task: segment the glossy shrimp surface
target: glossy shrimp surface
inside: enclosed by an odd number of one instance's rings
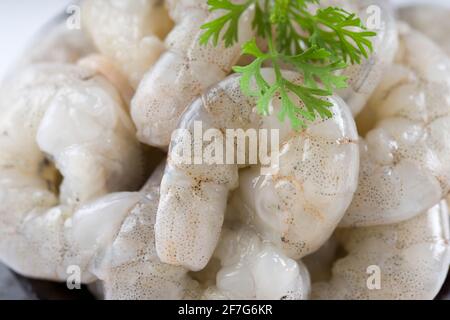
[[[446,277],[450,260],[449,221],[448,209],[446,201],[442,202],[426,212],[415,217],[410,220],[390,225],[339,230],[337,234],[341,244],[346,252],[346,256],[336,261],[333,266],[331,279],[313,284],[312,295],[313,299],[433,299],[439,291]]]
[[[57,280],[65,279],[67,267],[73,263],[84,269],[89,262],[80,258],[84,255],[72,245],[71,218],[83,204],[114,191],[133,190],[142,182],[143,163],[140,146],[134,137],[134,127],[115,88],[101,76],[90,70],[76,66],[60,64],[42,64],[26,68],[2,88],[0,103],[0,147],[2,151],[0,157],[0,193],[2,205],[0,209],[0,259],[19,273],[33,277]],[[96,277],[86,270],[83,274],[83,281],[90,281]]]
[[[200,37],[203,33],[199,26],[221,15],[220,11],[212,13],[207,10],[207,4],[205,0],[167,0],[169,12],[176,25],[165,40],[167,50],[153,67],[145,76],[140,84],[132,103],[132,117],[137,127],[139,140],[147,144],[163,148],[167,148],[170,142],[172,131],[176,129],[180,116],[190,103],[208,87],[225,78],[241,55],[241,45],[253,36],[251,24],[252,10],[244,14],[239,23],[239,41],[227,49],[223,44],[216,47],[211,44],[205,45],[200,45]]]
[[[241,94],[239,76],[233,75],[211,88],[192,104],[183,116],[180,127],[192,131],[196,121],[201,121],[204,129],[216,129],[223,132],[229,128],[239,128],[245,130],[253,128],[273,129],[278,132],[281,149],[279,155],[279,165],[272,168],[276,174],[262,175],[258,165],[241,174],[240,196],[249,213],[247,219],[266,240],[270,240],[290,258],[299,258],[317,249],[331,234],[346,210],[356,188],[359,166],[359,159],[355,123],[345,103],[340,98],[331,98],[333,118],[324,121],[319,119],[306,130],[298,132],[292,130],[289,123],[280,123],[276,117],[280,106],[276,98],[272,103],[273,116],[262,118],[254,111],[255,102]],[[161,196],[155,228],[158,256],[166,263],[184,266],[192,270],[200,270],[206,265],[213,253],[219,237],[229,192],[239,186],[239,165],[228,164],[222,165],[188,165],[174,161],[183,141],[185,132],[181,129],[172,140],[168,163],[161,187]],[[302,80],[294,73],[286,71],[286,76],[297,82]],[[275,77],[271,69],[265,69],[263,73],[269,80]],[[204,150],[212,142],[204,142]]]
[[[165,8],[165,0],[84,0],[81,15],[84,28],[91,37],[96,46],[101,53],[111,59],[114,64],[126,77],[132,87],[136,88],[143,76],[165,50],[164,38],[173,26]]]
[[[189,273],[187,269],[162,263],[156,253],[154,233],[154,226],[158,204],[160,183],[164,166],[160,166],[145,185],[139,192],[116,193],[103,197],[84,207],[74,220],[74,231],[87,230],[82,237],[78,237],[74,244],[79,246],[84,252],[96,257],[91,264],[91,269],[103,282],[103,291],[106,299],[306,299],[311,291],[308,272],[302,264],[286,257],[276,248],[262,241],[253,230],[243,228],[237,231],[225,228],[214,257],[220,261],[220,267],[211,269],[207,277]],[[99,228],[99,222],[108,217],[109,221]],[[272,286],[275,279],[278,286]],[[93,248],[92,243],[99,244]],[[268,271],[272,277],[267,278]]]
[[[393,223],[406,220],[426,210],[436,204],[448,194],[450,186],[450,60],[445,53],[426,37],[404,25],[401,35],[401,43],[395,63],[385,75],[382,82],[367,108],[371,110],[376,123],[360,143],[361,159],[361,170],[358,188],[350,208],[342,222],[342,226],[364,226]]]
[[[164,166],[160,165],[139,192],[130,192],[114,193],[103,197],[84,206],[73,220],[73,232],[78,235],[73,244],[83,252],[93,258],[89,268],[103,283],[102,287],[105,299],[137,300],[160,299],[189,299],[198,298],[200,294],[199,284],[188,275],[188,270],[179,267],[163,264],[156,255],[154,236],[154,225],[159,196],[159,188]]]
[[[215,284],[206,289],[203,298],[210,299],[237,299],[304,300],[309,298],[310,290],[310,282],[308,270],[303,264],[287,257],[278,249],[271,244],[263,241],[253,230],[245,227],[235,230],[224,227],[219,244],[214,255],[220,262],[220,267],[216,275]]]
[[[430,5],[413,5],[409,6],[403,7],[398,10],[399,18],[403,21],[407,22],[410,26],[426,35],[436,42],[436,43],[443,48],[448,55],[450,55],[450,36],[448,31],[450,30],[450,22],[449,18],[450,14],[450,7],[446,6]]]

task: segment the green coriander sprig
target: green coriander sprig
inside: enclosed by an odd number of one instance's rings
[[[295,129],[304,128],[307,121],[314,121],[317,115],[323,118],[330,118],[332,114],[329,108],[333,105],[324,98],[332,95],[335,90],[347,87],[347,78],[336,73],[349,65],[347,64],[361,63],[362,59],[368,57],[373,48],[370,39],[377,34],[366,30],[360,19],[354,14],[337,7],[318,9],[312,14],[309,6],[319,4],[320,0],[249,0],[235,4],[230,0],[208,0],[210,11],[222,10],[223,14],[202,26],[203,32],[200,41],[203,45],[211,42],[216,46],[221,39],[227,48],[238,41],[240,17],[253,5],[255,12],[252,26],[258,35],[267,42],[268,49],[263,51],[253,39],[242,46],[242,53],[254,57],[253,62],[246,66],[234,67],[235,72],[241,73],[241,87],[244,94],[257,98],[257,109],[260,114],[268,115],[270,100],[275,96],[280,97],[281,101],[280,122],[287,117]],[[287,66],[303,75],[304,80],[302,85],[295,84],[282,76],[282,66]],[[265,63],[269,63],[275,71],[275,81],[269,84],[262,76],[261,69]],[[302,102],[296,105],[290,97],[293,93]],[[253,80],[256,84],[256,89],[251,86]]]

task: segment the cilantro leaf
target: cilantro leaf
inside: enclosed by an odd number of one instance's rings
[[[252,26],[258,36],[267,42],[268,50],[263,51],[258,46],[255,38],[242,45],[242,53],[254,57],[253,62],[245,66],[237,66],[232,69],[241,75],[240,83],[243,94],[257,98],[257,109],[260,114],[267,116],[271,100],[275,98],[281,99],[280,122],[288,118],[295,129],[306,128],[307,122],[315,120],[317,116],[328,118],[332,116],[330,109],[331,104],[326,98],[339,89],[347,87],[347,78],[338,72],[347,67],[347,63],[360,64],[363,58],[368,58],[373,49],[370,38],[377,34],[367,30],[359,17],[338,7],[318,8],[314,14],[309,5],[319,5],[321,0],[248,0],[244,2],[234,3],[230,0],[207,0],[210,11],[220,11],[224,13],[213,20],[206,23],[201,27],[204,31],[200,39],[201,45],[211,42],[216,46],[221,39],[227,48],[238,42],[240,18],[247,9],[254,8],[254,15]],[[282,67],[287,65],[303,76],[303,84],[293,83],[283,77]],[[268,83],[262,75],[261,70],[266,63],[273,66],[277,79],[272,83]],[[298,103],[294,103],[292,97],[297,97]]]

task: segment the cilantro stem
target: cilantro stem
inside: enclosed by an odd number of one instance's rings
[[[248,0],[241,4],[236,4],[229,0],[207,0],[210,11],[220,10],[224,14],[202,26],[204,31],[199,42],[206,44],[211,40],[215,46],[221,37],[227,48],[238,41],[239,19],[254,4],[254,17],[252,25],[258,36],[267,41],[268,50],[261,50],[254,39],[244,44],[241,53],[253,56],[255,61],[246,66],[234,67],[233,70],[241,74],[241,88],[244,94],[257,98],[257,109],[262,115],[267,115],[271,99],[276,96],[281,99],[281,110],[278,116],[282,122],[287,116],[295,129],[306,127],[305,121],[313,121],[317,115],[323,118],[332,117],[329,108],[332,104],[324,98],[331,95],[337,89],[347,87],[347,78],[335,73],[347,67],[346,62],[361,63],[362,57],[367,58],[373,46],[368,38],[372,37],[376,34],[366,30],[357,16],[337,7],[321,8],[312,13],[308,6],[312,4],[319,4],[321,0]],[[302,85],[295,84],[284,78],[281,65],[285,63],[305,78]],[[275,75],[275,80],[271,83],[265,80],[261,71],[265,62],[271,62]],[[297,105],[290,100],[290,94],[298,97],[300,101]],[[257,84],[254,90],[253,79]]]

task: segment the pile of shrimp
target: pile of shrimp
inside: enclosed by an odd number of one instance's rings
[[[252,23],[255,8],[251,6],[240,19],[238,42],[229,47],[200,44],[203,24],[221,15],[220,11],[209,12],[206,0],[84,0],[81,4],[82,29],[68,30],[64,20],[54,24],[35,42],[0,86],[0,261],[23,276],[62,282],[88,284],[100,299],[434,299],[445,281],[450,263],[449,198],[450,177],[450,36],[428,29],[440,9],[411,7],[397,12],[386,0],[343,1],[323,0],[321,6],[341,6],[365,19],[378,7],[382,22],[375,27],[374,52],[359,65],[352,65],[342,72],[349,77],[349,87],[328,98],[332,118],[314,120],[306,129],[294,130],[288,121],[278,121],[281,103],[276,95],[270,103],[268,116],[256,113],[256,99],[241,92],[240,75],[231,73],[233,65],[250,63],[241,56],[241,45],[256,36]],[[203,163],[178,161],[187,133],[195,136],[196,123],[218,135],[231,129],[277,130],[279,153],[270,142],[267,155],[278,159],[268,168],[247,158],[240,164]],[[188,140],[188,147],[214,150],[216,138],[200,142]],[[292,70],[282,70],[283,78],[300,85],[304,78]],[[262,75],[267,82],[275,81],[274,69],[262,68]],[[250,153],[235,141],[230,144],[233,153]],[[291,100],[301,103],[293,94]]]

